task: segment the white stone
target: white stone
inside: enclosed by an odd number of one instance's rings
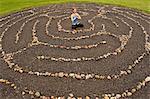
[[[127,96],[131,96],[133,94],[131,92],[127,92]]]
[[[114,97],[110,97],[110,99],[117,99]]]
[[[59,77],[63,77],[64,75],[64,73],[62,72],[60,72],[58,73]]]
[[[111,79],[111,77],[109,76],[107,76],[107,79]]]
[[[69,76],[72,77],[74,76],[74,73],[70,73]]]
[[[68,95],[71,97],[73,97],[73,94],[71,93]]]
[[[131,91],[132,93],[136,92],[136,89],[132,89]]]
[[[86,75],[86,79],[89,79],[91,77],[88,75]]]
[[[38,91],[37,93],[36,91],[35,96],[40,97],[40,93]]]
[[[120,94],[116,94],[116,98],[118,99],[122,97],[121,96]]]
[[[22,95],[25,95],[25,92],[22,92]]]
[[[146,77],[145,81],[148,82],[150,81],[150,77]]]
[[[149,51],[150,51],[150,43],[148,42],[146,42],[145,47],[146,50]]]
[[[42,59],[44,59],[44,56],[41,56]]]

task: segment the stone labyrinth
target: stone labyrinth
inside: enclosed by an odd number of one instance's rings
[[[33,98],[48,99],[100,99],[116,99],[120,98],[131,99],[133,98],[138,99],[150,99],[150,60],[150,28],[150,15],[128,8],[119,7],[115,7],[111,5],[81,4],[59,4],[57,5],[51,5],[43,7],[29,9],[23,11],[0,17],[0,59],[0,97],[10,99],[29,99]],[[70,19],[71,9],[73,6],[77,7],[78,11],[82,18],[81,22],[86,26],[83,28],[79,28],[76,32],[72,32]]]

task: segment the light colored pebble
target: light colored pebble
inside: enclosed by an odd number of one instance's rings
[[[116,94],[116,98],[118,99],[122,97],[121,96],[120,94]]]
[[[127,96],[131,96],[133,94],[131,92],[127,92]]]
[[[64,75],[64,73],[63,72],[59,72],[58,75],[59,77],[63,77]]]
[[[146,77],[145,81],[148,82],[150,82],[150,77]]]
[[[40,92],[36,92],[35,95],[36,97],[40,97]]]

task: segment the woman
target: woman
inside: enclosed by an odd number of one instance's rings
[[[72,9],[73,11],[71,15],[72,27],[72,29],[75,29],[79,27],[83,27],[83,23],[82,25],[78,20],[82,18],[81,17],[77,12],[77,9],[75,8]]]

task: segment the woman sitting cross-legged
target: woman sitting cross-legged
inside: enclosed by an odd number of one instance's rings
[[[77,13],[77,9],[75,8],[74,8],[73,7],[71,16],[72,26],[73,31],[74,30],[79,27],[83,27],[84,25],[79,22],[79,19],[81,19],[81,16]]]

